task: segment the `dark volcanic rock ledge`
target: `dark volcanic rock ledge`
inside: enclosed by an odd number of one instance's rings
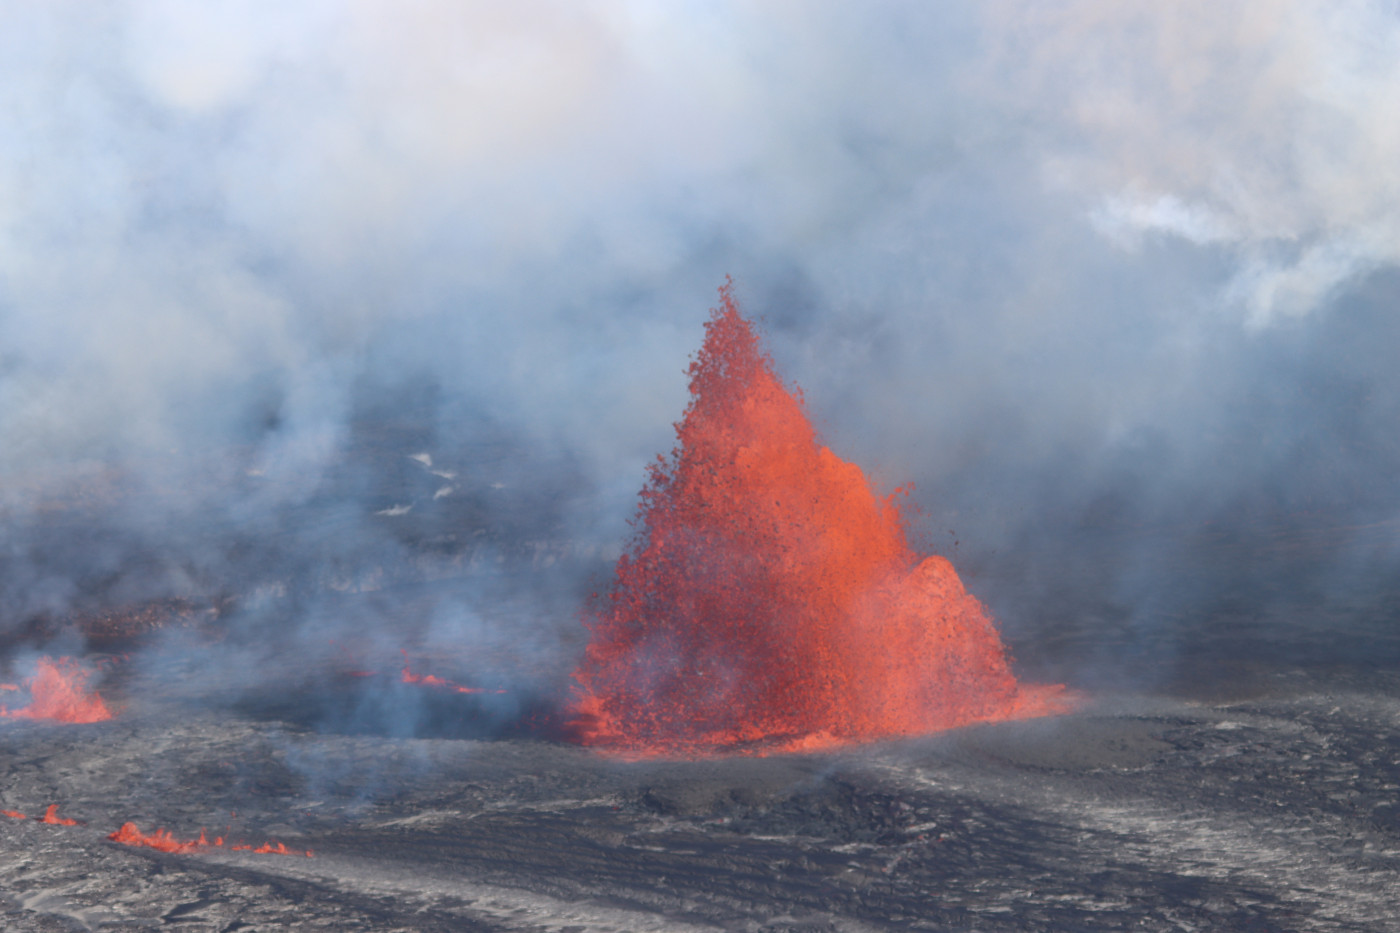
[[[1280,676],[1271,692],[1231,704],[1106,698],[1063,718],[996,725],[831,755],[686,762],[620,762],[545,740],[409,739],[316,732],[275,720],[133,706],[122,719],[90,726],[1,723],[0,807],[39,816],[53,802],[77,827],[0,818],[0,925],[9,930],[472,930],[629,931],[652,930],[1387,930],[1400,913],[1400,704],[1394,681],[1321,682]],[[276,838],[313,859],[212,849],[175,855],[117,845],[105,836],[128,820],[192,839],[204,827],[255,843]]]

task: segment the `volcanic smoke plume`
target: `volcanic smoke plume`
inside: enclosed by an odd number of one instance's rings
[[[854,741],[930,732],[974,722],[1047,714],[1065,708],[1061,688],[1018,685],[994,625],[981,604],[966,592],[948,560],[918,555],[909,545],[896,495],[878,498],[860,468],[820,445],[798,395],[786,389],[726,285],[699,355],[689,368],[691,401],[677,430],[679,442],[669,461],[659,456],[642,491],[635,543],[618,561],[614,587],[587,610],[592,638],[576,675],[575,722],[586,742],[640,755],[739,747],[756,750],[816,748]]]

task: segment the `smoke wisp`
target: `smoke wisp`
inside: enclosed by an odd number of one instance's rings
[[[1400,15],[1391,2],[1274,0],[1176,3],[809,4],[439,3],[186,4],[139,0],[105,5],[0,3],[0,638],[35,650],[64,621],[150,605],[226,632],[217,666],[254,683],[298,659],[385,657],[391,671],[402,647],[453,656],[445,676],[511,681],[547,693],[581,649],[574,609],[623,546],[646,462],[668,447],[713,289],[732,273],[743,305],[765,320],[778,369],[802,388],[826,443],[892,487],[913,480],[929,545],[952,558],[1025,661],[1071,683],[1111,683],[1127,658],[1133,680],[1192,655],[1193,640],[1228,629],[1224,653],[1263,643],[1287,658],[1311,657],[1319,643],[1393,662],[1400,653],[1364,622],[1400,558],[1400,374],[1390,349],[1400,344]]]

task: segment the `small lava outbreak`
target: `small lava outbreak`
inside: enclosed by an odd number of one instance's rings
[[[400,680],[404,683],[449,689],[454,692],[465,694],[481,694],[488,693],[503,694],[507,692],[503,689],[488,690],[484,688],[466,686],[453,682],[432,674],[416,674],[411,670],[406,651],[404,651],[404,665],[402,669]]]
[[[679,444],[668,459],[659,456],[643,489],[634,542],[617,563],[613,587],[584,610],[591,639],[575,675],[571,722],[582,742],[633,756],[803,750],[936,731],[970,723],[1051,714],[1069,706],[1062,687],[1018,685],[993,622],[944,558],[920,556],[909,545],[897,496],[877,497],[862,470],[820,445],[798,394],[784,386],[727,284],[706,328],[704,345],[689,369],[690,402],[677,429]]]
[[[46,811],[40,822],[51,825],[74,826],[78,825],[77,821],[72,819],[58,816],[57,812],[58,808],[58,804],[50,804],[46,809]]]
[[[32,699],[28,705],[13,711],[0,704],[0,717],[54,720],[69,723],[92,723],[112,719],[112,714],[99,694],[87,690],[87,682],[91,673],[78,662],[66,657],[54,660],[46,656],[37,661],[35,675],[24,682]]]
[[[147,847],[173,854],[187,854],[210,848],[221,848],[225,846],[225,838],[219,835],[211,844],[203,828],[197,840],[180,841],[164,828],[158,828],[152,833],[142,833],[134,823],[126,822],[116,831],[108,835],[108,839],[131,847]],[[257,854],[302,855],[313,858],[313,852],[289,849],[282,843],[267,842],[257,847],[244,843],[228,845],[231,851],[248,851]]]

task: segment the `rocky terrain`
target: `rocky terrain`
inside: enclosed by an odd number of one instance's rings
[[[1115,695],[1090,697],[1078,712],[1058,718],[998,724],[831,754],[690,761],[619,761],[540,735],[482,738],[472,695],[439,703],[434,738],[319,729],[262,712],[212,711],[132,677],[110,699],[123,712],[110,722],[77,726],[14,721],[1,725],[0,806],[31,817],[0,819],[0,908],[6,930],[474,930],[567,931],[718,930],[1386,930],[1400,910],[1400,682],[1381,674],[1322,676],[1280,669],[1229,700]],[[275,839],[306,858],[209,847],[175,855],[107,839],[125,821],[192,840],[203,829],[253,844]],[[35,819],[51,803],[77,825],[47,825]]]

